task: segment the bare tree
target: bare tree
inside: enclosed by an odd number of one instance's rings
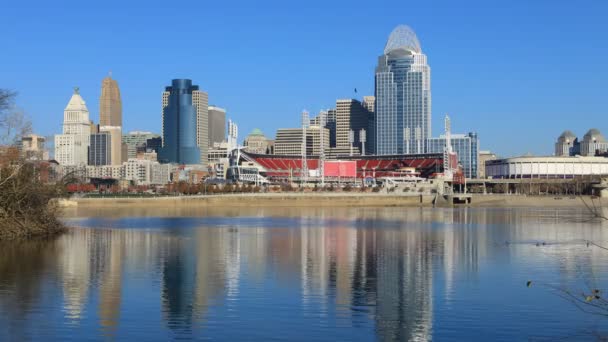
[[[32,129],[31,121],[23,110],[15,107],[14,100],[16,93],[12,91],[4,89],[0,89],[0,144],[5,146],[8,145],[15,145],[20,139],[23,136],[31,133]]]

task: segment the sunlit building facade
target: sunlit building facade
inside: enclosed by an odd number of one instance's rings
[[[451,134],[451,140],[452,150],[456,152],[458,157],[458,160],[462,167],[466,178],[478,178],[478,172],[479,144],[477,133],[469,133],[467,134]],[[443,153],[445,146],[445,136],[441,135],[440,137],[428,139],[428,153]]]
[[[419,41],[412,29],[404,25],[400,25],[392,31],[386,44],[383,55],[379,57],[375,78],[375,113],[374,117],[375,131],[373,135],[376,141],[374,148],[377,155],[427,153],[426,140],[431,137],[431,93],[430,68],[427,63],[427,57],[422,52]]]

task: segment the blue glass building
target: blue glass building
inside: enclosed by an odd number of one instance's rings
[[[162,146],[158,158],[162,163],[195,164],[199,164],[201,160],[200,154],[200,149],[197,143],[197,110],[193,103],[193,91],[198,91],[198,86],[192,85],[192,81],[188,79],[173,79],[171,87],[166,87],[163,97],[163,127]]]
[[[478,172],[479,141],[478,140],[477,133],[469,133],[467,134],[451,134],[451,140],[452,150],[457,153],[459,163],[462,167],[466,178],[478,178]],[[445,136],[443,135],[437,138],[432,138],[428,140],[428,153],[443,153],[445,146]]]
[[[427,141],[431,134],[431,109],[430,68],[427,64],[426,56],[422,53],[419,42],[414,32],[408,26],[400,25],[392,31],[386,44],[383,55],[379,57],[375,78],[375,118],[372,120],[375,126],[375,142],[374,146],[376,154],[382,155],[427,153]]]

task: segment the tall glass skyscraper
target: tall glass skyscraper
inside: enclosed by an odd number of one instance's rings
[[[404,25],[400,25],[392,31],[385,46],[383,55],[379,57],[375,79],[375,135],[376,142],[375,146],[376,154],[381,155],[427,153],[427,140],[431,135],[431,101],[430,68],[427,64],[427,57],[422,53],[419,41],[412,29]]]
[[[163,97],[163,144],[159,156],[159,161],[167,163],[190,164],[199,164],[201,160],[200,151],[197,139],[197,110],[193,103],[193,92],[198,90],[198,86],[192,85],[192,81],[188,79],[174,79],[171,86],[166,88]]]

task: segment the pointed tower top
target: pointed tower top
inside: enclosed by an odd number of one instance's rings
[[[77,86],[75,87],[74,88],[74,94],[79,94],[79,87]]]

